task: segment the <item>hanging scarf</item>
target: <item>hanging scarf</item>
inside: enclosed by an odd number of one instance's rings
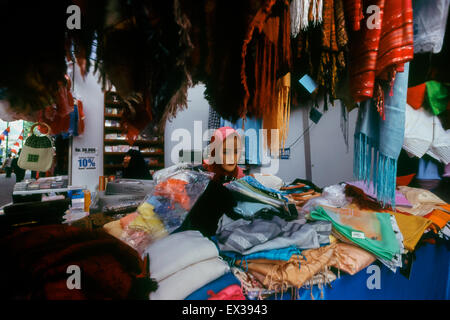
[[[315,25],[322,23],[323,0],[293,0],[290,7],[291,29],[291,34],[293,38],[297,37],[301,30],[306,30],[311,22]]]
[[[342,0],[325,0],[323,8],[322,45],[322,49],[317,79],[318,83],[323,87],[330,96],[332,101],[337,98],[337,86],[342,73],[346,66],[346,61],[344,53],[347,49],[348,39],[344,15],[344,9]]]
[[[375,21],[376,16],[368,15],[362,20],[359,31],[353,33],[351,37],[350,62],[349,66],[350,70],[350,88],[352,96],[356,102],[360,102],[372,97],[377,98],[377,106],[380,113],[383,117],[383,108],[384,90],[382,90],[380,85],[376,85],[376,79],[389,81],[392,85],[395,77],[395,73],[403,70],[403,64],[413,59],[413,26],[412,5],[411,0],[392,1],[378,0],[370,0],[365,2],[364,11],[371,5],[376,5],[380,9],[379,20],[379,28],[375,25],[373,29],[369,29],[369,25]],[[350,21],[355,21],[360,18],[353,16],[358,13],[354,11],[350,16]],[[356,1],[350,1],[350,0],[346,2],[347,7]]]
[[[364,180],[367,182],[373,182],[377,197],[383,204],[390,203],[395,209],[395,196],[396,184],[397,162],[404,141],[406,97],[408,85],[409,63],[405,63],[404,72],[397,73],[393,87],[393,95],[386,94],[385,109],[386,120],[382,120],[375,107],[373,99],[368,100],[361,104],[358,114],[358,118],[355,132],[354,163],[354,175],[359,180]],[[375,158],[372,161],[372,151]],[[373,168],[373,176],[370,175]]]
[[[271,153],[274,155],[278,154],[280,147],[284,148],[287,140],[289,126],[290,110],[290,96],[291,78],[291,74],[287,73],[284,77],[278,80],[276,86],[278,96],[276,102],[276,106],[263,115],[263,127],[267,132],[267,148],[270,148]],[[271,134],[273,129],[280,130],[278,134],[274,130],[275,135]]]

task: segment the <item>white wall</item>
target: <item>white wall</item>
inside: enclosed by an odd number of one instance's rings
[[[77,186],[86,186],[92,193],[98,186],[99,176],[103,175],[103,142],[104,110],[104,94],[97,77],[91,71],[83,81],[78,68],[76,66],[75,81],[75,85],[74,90],[76,95],[82,100],[85,117],[85,130],[83,135],[73,138],[72,147],[72,185]],[[75,148],[93,148],[97,148],[96,168],[88,170],[77,170],[77,161]]]
[[[194,134],[195,133],[201,134],[208,130],[208,125],[209,105],[203,95],[205,89],[204,85],[198,85],[188,90],[188,108],[178,112],[175,118],[166,123],[165,132],[165,167],[171,166],[177,162],[178,158],[178,150],[182,147],[183,141],[176,139],[175,135],[178,133],[183,133],[182,130],[186,130],[186,133],[190,133],[191,139],[184,139],[184,143],[183,149],[190,149],[201,150],[206,145],[206,141],[201,145],[195,143]],[[196,121],[201,121],[197,123],[197,132],[195,132],[194,127]]]
[[[329,104],[329,110],[325,113],[320,109],[323,115],[318,124],[313,124],[310,130],[311,163],[312,180],[317,186],[322,187],[343,181],[353,179],[353,136],[357,115],[357,110],[353,110],[349,115],[349,148],[348,153],[340,126],[341,116],[340,102],[336,101],[334,107]],[[172,165],[171,156],[174,147],[180,147],[179,141],[171,141],[172,134],[178,129],[184,128],[194,137],[194,121],[202,121],[202,131],[207,130],[209,106],[203,95],[204,85],[193,87],[188,92],[188,108],[178,113],[173,121],[167,123],[165,133],[165,167]],[[286,182],[290,182],[297,178],[306,179],[305,154],[304,135],[291,149],[290,160],[279,160],[279,167],[277,175]],[[287,148],[304,132],[303,119],[304,113],[309,114],[309,110],[305,105],[291,109],[289,134],[286,145]],[[260,168],[253,171],[260,172]],[[185,147],[193,148],[193,145]],[[313,123],[309,119],[309,124]]]

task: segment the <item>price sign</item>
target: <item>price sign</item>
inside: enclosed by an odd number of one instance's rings
[[[95,148],[75,148],[75,151],[77,163],[77,169],[80,170],[89,170],[96,169],[97,159],[97,149]]]

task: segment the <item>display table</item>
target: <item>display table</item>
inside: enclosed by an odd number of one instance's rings
[[[434,245],[426,243],[415,251],[416,255],[416,259],[413,264],[409,280],[398,272],[394,273],[384,266],[380,266],[380,289],[369,289],[367,285],[367,281],[374,273],[367,270],[370,266],[356,274],[352,276],[341,272],[340,277],[331,283],[332,287],[326,286],[323,291],[323,300],[448,300],[450,297],[450,250],[444,245]],[[311,289],[302,289],[299,290],[299,300],[311,300]],[[321,300],[321,290],[315,285],[312,291],[315,300]],[[290,290],[281,297],[279,294],[276,299],[291,300]],[[273,295],[270,300],[275,299]]]

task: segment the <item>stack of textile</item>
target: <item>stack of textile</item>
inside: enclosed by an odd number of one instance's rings
[[[333,281],[337,277],[328,269],[335,261],[335,244],[330,244],[331,222],[321,221],[307,223],[306,219],[295,210],[291,209],[288,197],[295,193],[300,194],[310,191],[315,192],[313,188],[306,185],[295,184],[279,190],[270,188],[259,183],[255,178],[248,176],[228,184],[227,188],[232,191],[237,203],[232,214],[224,214],[220,219],[216,234],[213,238],[217,245],[221,256],[229,263],[235,276],[240,280],[245,295],[250,299],[260,299],[271,295],[285,292],[289,288],[296,290],[303,286],[316,284],[321,285]]]
[[[309,220],[316,221],[329,221],[333,224],[332,235],[336,239],[335,262],[331,266],[353,275],[377,260],[395,272],[399,269],[406,270],[411,261],[405,263],[407,255],[414,251],[427,232],[431,230],[442,233],[450,221],[449,205],[428,191],[406,187],[400,187],[396,192],[397,203],[402,205],[397,207],[397,212],[392,211],[390,207],[383,208],[376,200],[373,187],[366,187],[363,182],[357,181],[345,184],[342,193],[336,192],[340,189],[334,186],[335,193],[326,192],[328,197],[323,196],[309,201],[303,208]],[[345,198],[346,202],[341,201]]]
[[[158,290],[150,294],[150,300],[181,300],[186,298],[200,288],[230,272],[229,266],[220,259],[215,244],[206,238],[198,231],[183,231],[185,232],[176,233],[154,242],[146,249],[144,255],[149,255],[150,259],[150,272],[152,276],[158,283]]]
[[[226,185],[227,189],[231,190],[234,198],[237,202],[237,205],[234,209],[234,213],[239,216],[248,219],[267,214],[270,216],[277,215],[287,220],[292,220],[297,218],[297,210],[291,206],[289,206],[289,201],[280,191],[266,187],[251,176],[245,176],[245,177],[235,181],[233,181]]]

